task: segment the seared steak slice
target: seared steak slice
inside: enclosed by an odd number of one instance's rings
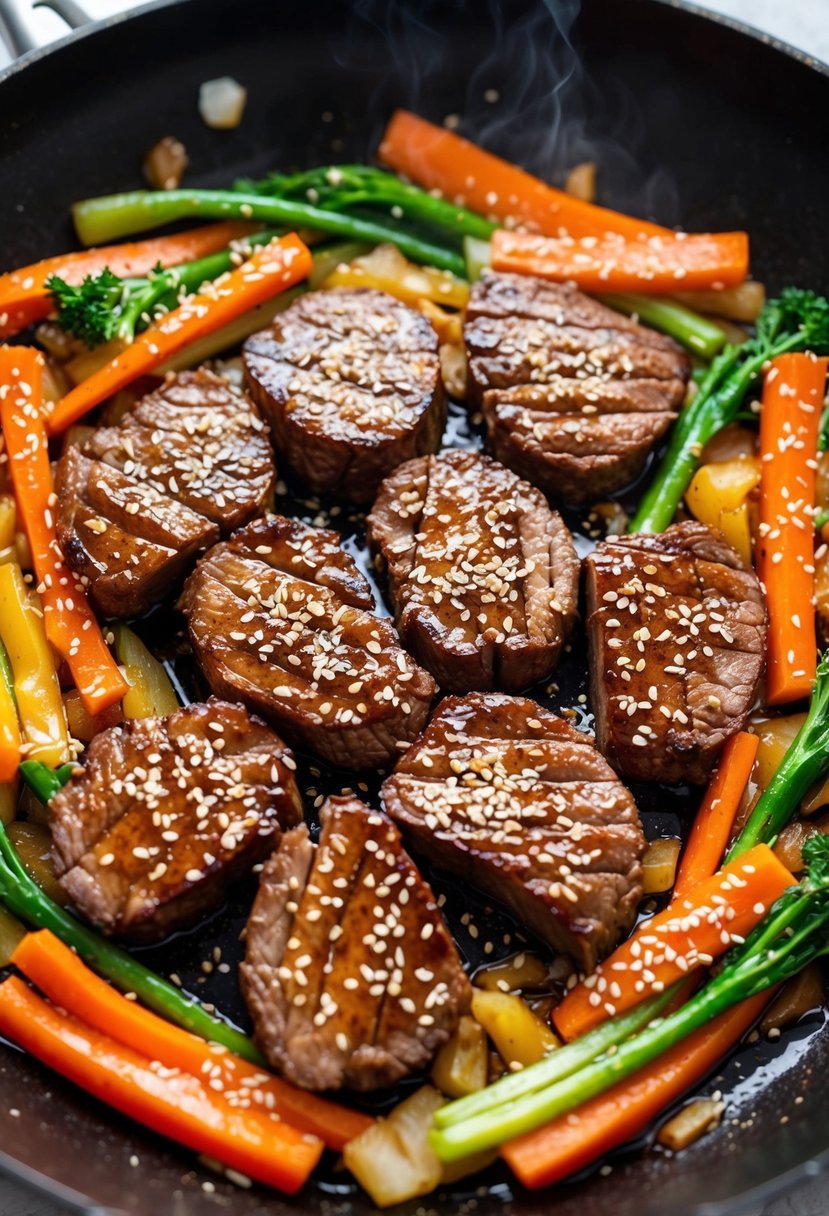
[[[579,564],[570,534],[558,514],[550,510],[542,494],[498,463],[470,451],[450,450],[408,462],[384,482],[367,522],[369,542],[388,578],[390,598],[404,643],[448,691],[499,687],[516,692],[550,675],[576,615]]]
[[[766,641],[766,614],[761,586],[733,549],[701,523],[689,522],[672,526],[660,535],[639,534],[604,540],[586,560],[587,601],[592,699],[598,745],[618,771],[632,778],[670,782],[707,783],[720,750],[730,735],[741,729],[756,698],[764,668]]]
[[[576,288],[521,275],[488,273],[471,289],[464,329],[468,357],[471,405],[484,411],[489,449],[500,460],[552,496],[575,502],[592,501],[631,482],[643,467],[649,451],[671,425],[682,402],[690,370],[690,360],[675,342],[638,324],[579,292]]]
[[[62,550],[73,569],[87,581],[96,610],[108,617],[128,617],[143,614],[181,581],[198,553],[263,511],[272,493],[275,471],[266,429],[251,401],[211,372],[200,370],[170,376],[163,385],[134,404],[117,426],[96,428],[77,446],[69,445],[59,461],[56,482],[58,501],[57,531]]]
[[[194,922],[218,903],[228,882],[269,854],[281,832],[301,822],[302,807],[294,776],[294,758],[276,734],[241,706],[211,699],[160,718],[132,720],[97,734],[87,750],[84,768],[51,800],[49,808],[55,870],[69,896],[86,917],[108,933],[135,940],[157,940]]]
[[[632,925],[641,893],[641,861],[646,845],[634,800],[599,752],[584,735],[528,698],[476,693],[444,700],[424,733],[382,785],[381,796],[385,810],[401,827],[415,850],[491,894],[513,912],[517,919],[555,949],[567,953],[588,972]]]
[[[270,423],[277,451],[291,469],[314,493],[331,493],[355,503],[370,502],[382,478],[404,460],[438,449],[445,421],[446,405],[440,372],[437,335],[427,318],[384,292],[371,289],[340,290],[305,294],[275,319],[270,329],[250,337],[244,345],[245,385]]]
[[[265,715],[293,742],[342,767],[356,770],[386,765],[424,725],[435,690],[434,681],[401,650],[391,622],[374,616],[371,590],[351,557],[342,549],[338,534],[277,516],[254,523],[207,552],[187,582],[179,604],[187,618],[191,641],[209,684],[216,694],[242,701]]]
[[[247,928],[246,961],[240,968],[241,985],[254,1023],[256,1040],[269,1063],[300,1087],[316,1090],[346,1088],[368,1090],[391,1084],[427,1065],[455,1028],[470,1002],[471,989],[430,889],[402,847],[399,832],[385,816],[353,798],[332,798],[322,807],[320,844],[313,846],[303,825],[286,834],[262,871],[259,890]]]

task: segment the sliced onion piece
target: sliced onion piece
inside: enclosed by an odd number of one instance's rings
[[[247,99],[247,89],[233,78],[226,76],[201,83],[199,94],[199,113],[206,125],[214,129],[232,129],[238,127],[242,119]]]

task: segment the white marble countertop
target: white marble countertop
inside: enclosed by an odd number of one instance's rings
[[[829,62],[829,0],[695,0],[699,5],[733,17],[773,35],[807,52],[816,58]],[[825,1180],[820,1180],[774,1202],[761,1213],[748,1213],[747,1216],[827,1216],[829,1212],[829,1189]],[[62,1209],[8,1180],[0,1179],[0,1216],[65,1216]],[[45,42],[66,32],[63,22],[48,10],[36,10],[32,20]],[[84,0],[84,6],[91,15],[98,18],[133,7],[122,0]],[[0,68],[8,61],[8,55],[0,45]]]

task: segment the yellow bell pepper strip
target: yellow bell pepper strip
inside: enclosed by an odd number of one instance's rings
[[[163,665],[154,657],[136,634],[124,624],[113,626],[115,652],[123,667],[130,687],[123,701],[123,711],[125,719],[132,719],[166,715],[175,712],[180,706],[172,685]]]
[[[751,566],[751,530],[747,497],[760,481],[760,462],[752,457],[707,463],[700,467],[692,479],[685,496],[686,504],[696,519],[719,532],[739,553],[746,565]]]
[[[7,653],[0,641],[0,783],[11,783],[19,766],[21,741],[13,681],[13,676]]]
[[[17,519],[16,505],[13,495],[8,493],[1,493],[0,498],[0,550],[8,549],[14,545]]]
[[[312,266],[312,256],[304,243],[294,233],[276,239],[258,250],[239,268],[222,276],[187,298],[180,306],[154,322],[109,363],[73,389],[53,408],[46,421],[50,434],[58,434],[97,405],[139,377],[155,370],[191,343],[224,326],[237,317],[306,278]]]
[[[469,284],[448,271],[414,265],[394,245],[381,245],[368,254],[356,258],[349,263],[338,263],[322,284],[322,288],[346,287],[350,288],[369,287],[384,291],[409,304],[415,305],[423,298],[436,304],[459,309],[465,307],[469,294]]]
[[[11,664],[15,696],[22,730],[23,748],[28,758],[40,760],[49,767],[58,767],[70,759],[69,739],[52,651],[47,640],[42,613],[33,600],[26,586],[19,566],[15,563],[0,564],[0,635]]]
[[[54,515],[56,501],[48,449],[48,442],[42,416],[41,378],[42,356],[31,347],[0,347],[0,416],[16,498],[29,541],[43,608],[47,638],[67,664],[88,713],[97,714],[122,699],[129,688],[106,645],[103,635],[82,586],[67,567],[57,539]]]

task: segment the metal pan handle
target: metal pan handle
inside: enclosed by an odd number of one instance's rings
[[[76,0],[34,0],[31,5],[28,0],[0,0],[0,39],[6,46],[14,58],[43,45],[44,40],[32,20],[32,9],[39,7],[49,8],[61,17],[70,29],[76,29],[90,22],[91,18]]]

